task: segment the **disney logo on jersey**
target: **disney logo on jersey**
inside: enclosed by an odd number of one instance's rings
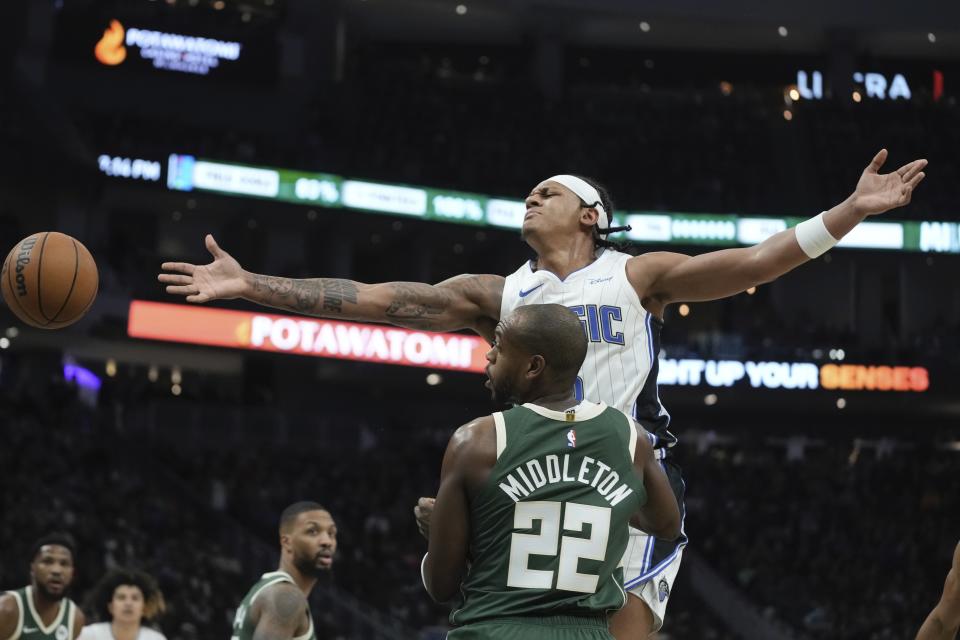
[[[624,334],[619,329],[623,319],[622,309],[616,306],[606,305],[578,305],[569,307],[580,319],[585,332],[590,342],[602,342],[619,345],[625,345]]]
[[[571,429],[566,433],[567,443],[568,448],[576,448],[576,434],[575,429]]]
[[[602,283],[611,281],[613,279],[612,275],[607,277],[589,279],[588,283],[591,285],[601,284]]]

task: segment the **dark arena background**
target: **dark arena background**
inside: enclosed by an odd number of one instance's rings
[[[168,604],[157,625],[170,640],[229,638],[237,604],[255,579],[278,563],[277,518],[291,501],[314,499],[328,507],[340,528],[336,562],[309,598],[319,639],[434,639],[446,637],[448,607],[434,604],[421,585],[420,560],[426,548],[412,516],[418,496],[435,496],[443,450],[455,427],[496,409],[482,385],[485,343],[471,333],[437,334],[298,316],[236,300],[191,305],[156,282],[162,261],[208,262],[207,232],[249,271],[285,276],[438,282],[461,273],[509,274],[534,254],[520,239],[525,197],[542,179],[559,172],[593,176],[609,188],[630,250],[694,253],[757,243],[846,199],[875,152],[889,148],[888,172],[915,158],[928,158],[927,177],[909,205],[864,222],[834,250],[797,270],[726,300],[666,307],[658,390],[680,442],[673,451],[687,482],[687,548],[659,639],[912,639],[940,596],[960,529],[960,4],[930,0],[904,3],[568,0],[25,0],[4,3],[0,28],[0,246],[4,255],[25,235],[55,229],[84,242],[99,267],[99,296],[81,322],[57,332],[30,328],[5,307],[0,315],[0,589],[28,584],[32,542],[49,531],[68,531],[78,542],[71,597],[82,606],[100,576],[115,566],[142,568],[156,578]],[[187,53],[184,36],[214,43]]]

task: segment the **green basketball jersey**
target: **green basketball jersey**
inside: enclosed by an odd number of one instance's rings
[[[34,606],[32,586],[27,586],[18,590],[6,592],[14,597],[17,602],[19,613],[18,621],[16,629],[9,640],[73,640],[76,611],[76,605],[69,598],[63,598],[57,615],[50,625],[44,625]]]
[[[494,415],[497,432],[497,459],[488,479],[471,502],[470,570],[462,585],[459,605],[450,615],[451,624],[458,625],[508,616],[601,615],[624,606],[627,596],[623,589],[620,563],[628,541],[628,519],[646,502],[646,492],[632,465],[637,433],[629,417],[607,405],[584,402],[563,413],[528,404]]]
[[[283,582],[288,582],[295,585],[293,578],[284,571],[276,571],[263,574],[259,581],[255,583],[245,596],[238,607],[234,618],[232,640],[252,640],[256,626],[250,616],[254,602],[260,593],[265,589],[273,585]],[[308,605],[307,611],[309,627],[306,633],[293,640],[316,640],[316,635]]]

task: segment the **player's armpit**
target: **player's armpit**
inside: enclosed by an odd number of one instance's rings
[[[292,584],[280,583],[269,588],[262,593],[258,599],[260,606],[260,615],[253,636],[253,640],[290,640],[297,636],[297,632],[305,620],[306,600],[302,592]]]
[[[634,460],[634,466],[637,473],[642,477],[647,495],[647,501],[638,512],[632,515],[630,525],[663,540],[674,540],[681,534],[681,519],[679,505],[665,473],[658,461],[644,429],[638,425],[633,425],[639,432]]]
[[[16,630],[19,614],[19,610],[15,598],[11,595],[0,595],[0,638],[10,638]]]

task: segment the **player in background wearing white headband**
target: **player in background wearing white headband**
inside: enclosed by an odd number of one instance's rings
[[[367,284],[344,279],[293,279],[248,273],[208,235],[204,241],[214,260],[209,264],[164,263],[159,278],[169,293],[186,296],[188,302],[203,303],[214,299],[241,298],[268,306],[321,317],[389,323],[403,327],[437,331],[470,329],[491,341],[498,319],[522,304],[555,302],[568,306],[581,317],[590,347],[577,383],[578,396],[615,407],[635,417],[649,432],[682,506],[683,482],[667,451],[677,440],[667,429],[669,416],[658,400],[656,387],[657,357],[663,313],[668,303],[718,300],[771,281],[824,252],[866,218],[907,204],[924,174],[925,160],[916,160],[889,174],[878,173],[888,154],[882,149],[864,170],[852,194],[833,208],[791,229],[780,232],[754,246],[713,251],[694,256],[658,251],[632,256],[615,250],[605,239],[613,211],[609,198],[595,183],[571,176],[556,176],[537,185],[527,197],[521,235],[538,256],[507,277],[496,275],[460,275],[435,285],[411,282]],[[624,564],[625,589],[630,593],[625,606],[612,617],[611,628],[617,640],[637,640],[660,628],[685,541],[683,536],[675,543],[664,543],[637,532],[631,538]],[[430,499],[422,499],[417,512],[423,526],[429,518]]]

